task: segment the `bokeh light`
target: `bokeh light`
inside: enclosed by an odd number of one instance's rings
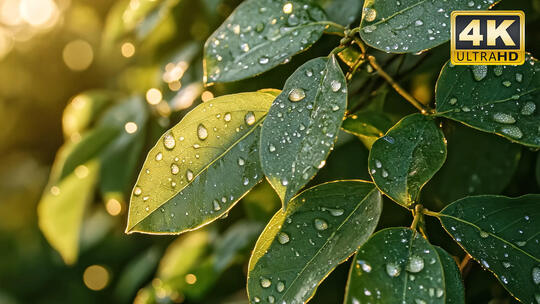
[[[204,103],[205,102],[213,98],[214,98],[214,96],[212,92],[208,91],[204,91],[201,95],[201,99]]]
[[[43,26],[48,27],[52,25],[51,23],[56,17],[57,19],[58,9],[55,2],[51,0],[21,0],[19,6],[20,12],[20,16],[29,24],[35,27],[39,27]]]
[[[193,274],[187,274],[185,277],[185,279],[186,283],[192,285],[196,283],[197,281],[197,277]]]
[[[106,201],[106,210],[110,215],[115,216],[119,215],[122,211],[122,204],[116,199],[112,198]]]
[[[135,53],[135,47],[132,43],[128,42],[124,43],[123,43],[121,47],[121,53],[124,57],[128,58],[132,57]]]
[[[137,124],[134,122],[127,122],[124,127],[126,132],[129,134],[133,134],[133,133],[137,132],[138,128]]]
[[[83,275],[83,279],[84,283],[88,288],[92,290],[97,291],[104,289],[108,285],[110,277],[108,270],[102,266],[98,265],[93,265],[86,268]]]
[[[150,88],[146,93],[146,99],[148,103],[152,105],[156,105],[160,103],[162,99],[162,94],[160,90],[155,88]]]
[[[64,48],[63,51],[63,59],[66,66],[72,70],[77,71],[82,71],[87,69],[91,64],[93,60],[94,56],[92,46],[87,42],[81,39],[80,39],[69,42]]]

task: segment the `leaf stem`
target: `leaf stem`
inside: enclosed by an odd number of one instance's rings
[[[412,223],[410,227],[411,229],[416,230],[418,224],[422,215],[422,210],[423,208],[421,204],[417,204],[412,212],[414,216],[413,222]]]
[[[372,67],[391,85],[398,94],[399,94],[416,108],[423,114],[430,114],[434,113],[433,109],[423,104],[417,100],[404,89],[388,74],[381,68],[377,62],[375,57],[371,55],[367,55],[367,59]]]
[[[423,214],[434,217],[439,217],[440,215],[440,213],[432,211],[429,210],[424,208],[422,211]]]
[[[467,254],[466,255],[461,262],[459,266],[459,269],[462,275],[462,277],[465,277],[467,275],[469,266],[471,262],[472,260],[473,262],[471,255]]]

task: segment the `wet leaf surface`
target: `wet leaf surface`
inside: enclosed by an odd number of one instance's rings
[[[389,228],[380,231],[373,235],[359,250],[352,263],[347,287],[345,304],[371,303],[398,304],[404,303],[429,304],[445,303],[446,293],[445,275],[442,264],[436,249],[423,238],[420,234],[408,228]]]
[[[421,189],[442,166],[446,158],[446,145],[444,135],[437,125],[433,117],[427,117],[421,114],[412,114],[404,118],[388,131],[386,135],[375,141],[370,152],[368,165],[372,178],[379,189],[393,200],[404,206],[409,206],[417,200]]]
[[[255,92],[225,95],[203,103],[190,112],[175,126],[164,134],[150,151],[144,164],[132,194],[129,213],[127,232],[164,233],[179,233],[202,226],[220,217],[236,204],[241,197],[262,179],[258,149],[261,123],[266,115],[274,96],[266,93]]]
[[[540,195],[530,195],[513,198],[489,195],[469,197],[456,201],[441,211],[439,218],[447,232],[476,260],[481,264],[483,268],[494,273],[505,288],[523,303],[534,303],[540,296],[540,222],[538,218],[540,203]]]
[[[242,79],[262,73],[278,65],[289,61],[290,57],[306,49],[320,38],[327,24],[322,21],[327,19],[323,10],[319,7],[307,1],[299,0],[286,1],[282,0],[248,0],[241,3],[225,21],[208,39],[205,45],[204,64],[205,82],[209,83],[218,82],[228,82]]]
[[[306,190],[293,199],[285,211],[281,210],[273,217],[259,238],[250,260],[248,275],[248,292],[251,303],[304,303],[312,297],[318,285],[335,267],[355,252],[357,248],[367,240],[376,227],[382,208],[381,195],[372,183],[356,180],[349,180],[323,184]]]
[[[425,0],[372,0],[364,2],[360,35],[367,44],[379,50],[395,53],[414,53],[432,48],[446,42],[450,39],[450,12],[457,10],[486,10],[494,4],[495,0],[476,0],[472,1],[456,0],[441,1]]]
[[[295,71],[288,79],[281,94],[276,98],[271,107],[262,129],[260,150],[262,167],[268,180],[280,197],[284,205],[324,166],[327,157],[333,147],[346,109],[347,97],[346,80],[334,56],[330,58],[318,58],[308,61]]]
[[[531,147],[540,147],[540,115],[538,109],[540,105],[540,65],[536,59],[527,56],[524,65],[512,66],[452,66],[448,63],[444,66],[438,79],[436,89],[437,115],[455,120],[472,127],[483,131],[498,134],[512,141]]]

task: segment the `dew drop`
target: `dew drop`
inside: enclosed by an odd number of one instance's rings
[[[423,25],[423,21],[421,20],[416,20],[415,23],[416,26],[422,26]]]
[[[364,272],[368,273],[371,272],[372,268],[368,263],[362,260],[358,260],[357,263],[361,268]]]
[[[288,180],[285,178],[284,177],[281,181],[281,183],[283,186],[287,186],[288,184]]]
[[[186,177],[188,181],[191,181],[193,179],[194,175],[192,171],[188,169],[186,172]]]
[[[269,297],[267,298],[269,303],[271,304],[275,303],[275,298],[274,297],[270,295],[271,296],[267,296]]]
[[[424,259],[416,255],[414,255],[410,257],[406,269],[408,272],[417,273],[421,271],[424,267]]]
[[[523,106],[521,110],[521,114],[524,115],[531,115],[535,112],[536,108],[536,104],[534,102],[530,101],[527,101]]]
[[[155,159],[157,161],[159,161],[163,159],[163,154],[160,152],[156,154]]]
[[[453,105],[457,103],[457,98],[451,98],[449,101],[450,104]]]
[[[165,147],[165,148],[170,150],[174,148],[176,143],[174,137],[171,133],[167,133],[163,138],[163,143]]]
[[[245,116],[245,123],[250,126],[254,124],[256,120],[254,113],[255,112],[249,111]]]
[[[341,88],[341,83],[339,81],[333,80],[331,83],[331,88],[333,92],[336,92],[340,90]]]
[[[540,267],[536,266],[538,267],[533,267],[532,272],[532,276],[533,282],[537,285],[539,285],[540,283]]]
[[[285,284],[283,282],[279,281],[276,285],[276,290],[281,293],[282,292],[283,292],[285,288]]]
[[[269,152],[273,152],[277,150],[276,149],[274,145],[270,144],[268,148],[269,150]]]
[[[218,211],[222,208],[221,207],[218,201],[214,199],[213,202],[213,209],[216,211]]]
[[[272,283],[270,279],[263,277],[262,277],[260,281],[261,287],[265,288],[269,288],[270,287]]]
[[[267,64],[269,62],[269,58],[265,56],[264,56],[260,58],[259,59],[259,63],[263,65]]]
[[[238,164],[239,166],[243,166],[245,164],[245,160],[243,158],[239,157],[238,160]]]
[[[142,189],[139,187],[135,187],[133,193],[135,196],[140,196],[142,193]]]
[[[171,173],[174,175],[178,174],[180,170],[178,165],[174,163],[172,164],[171,165]]]
[[[400,275],[401,269],[399,266],[393,263],[388,263],[386,266],[386,270],[387,274],[391,277],[396,277]]]
[[[224,119],[226,122],[230,122],[232,118],[232,117],[231,113],[228,113],[228,112],[224,114]]]
[[[197,130],[197,135],[200,140],[205,140],[208,136],[208,131],[204,125],[203,124],[199,124]]]
[[[494,74],[497,76],[501,76],[503,72],[503,67],[499,65],[497,66],[495,66],[494,69]]]
[[[504,113],[497,113],[493,114],[493,120],[496,122],[506,124],[514,124],[516,121],[514,117],[512,115]]]
[[[508,126],[501,128],[501,132],[504,134],[509,136],[515,139],[520,139],[523,137],[523,133],[522,132],[518,127],[514,126]]]
[[[280,244],[285,244],[289,242],[290,240],[290,239],[289,235],[284,232],[280,232],[278,235],[278,240]]]
[[[368,22],[370,22],[374,21],[377,15],[377,13],[375,9],[370,8],[366,7],[365,9],[364,7],[364,20]]]
[[[486,65],[476,65],[472,67],[473,76],[476,81],[480,81],[484,79],[487,75],[487,73],[488,69]]]
[[[306,95],[304,90],[299,88],[295,88],[291,90],[288,96],[289,100],[292,102],[296,102],[300,101],[304,99]]]
[[[486,238],[490,236],[489,235],[488,233],[484,231],[480,231],[480,235],[482,238]]]
[[[523,79],[523,74],[519,73],[516,73],[515,76],[516,81],[521,83]]]
[[[316,229],[320,231],[326,230],[328,228],[328,224],[325,220],[316,218],[318,219],[316,219],[314,220],[314,224]]]

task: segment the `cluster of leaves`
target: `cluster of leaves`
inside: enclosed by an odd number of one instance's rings
[[[250,303],[305,303],[314,295],[317,287],[335,267],[355,254],[347,284],[345,303],[464,303],[464,286],[454,258],[444,249],[429,243],[424,215],[435,217],[467,254],[493,273],[512,295],[524,303],[540,303],[540,224],[536,218],[540,196],[531,194],[515,198],[495,195],[469,196],[456,200],[455,192],[469,194],[498,193],[508,184],[510,177],[484,183],[491,175],[515,171],[522,146],[540,148],[540,63],[529,55],[522,66],[453,66],[447,62],[442,69],[435,89],[435,109],[406,92],[381,65],[378,51],[390,53],[415,53],[436,47],[449,39],[449,13],[455,10],[492,8],[493,0],[462,1],[374,0],[364,2],[359,27],[342,27],[355,19],[355,1],[245,0],[207,40],[204,49],[204,80],[206,84],[236,81],[252,77],[289,62],[292,56],[309,48],[325,34],[340,36],[339,44],[326,56],[307,60],[287,78],[282,90],[268,89],[220,96],[198,105],[159,138],[147,155],[131,195],[126,233],[178,234],[200,228],[223,217],[265,177],[283,203],[259,236],[249,261],[247,288]],[[81,222],[84,206],[65,202],[76,194],[88,200],[98,179],[103,197],[113,197],[130,185],[131,172],[122,169],[128,161],[136,163],[143,147],[124,131],[126,121],[134,121],[143,135],[148,113],[139,97],[111,108],[75,146],[62,147],[48,189],[40,205],[40,225],[51,243],[69,263],[76,259],[79,228],[59,231],[58,221]],[[157,270],[161,282],[179,287],[178,277],[191,271],[210,288],[215,274],[223,271],[232,260],[231,252],[245,250],[260,231],[260,226],[242,221],[225,232],[215,251],[222,253],[194,268],[176,267]],[[359,137],[368,149],[367,170],[371,180],[336,180],[316,185],[308,184],[324,166],[342,130]],[[375,231],[382,213],[383,194],[415,216],[410,228],[396,227]],[[204,229],[188,234],[171,256],[196,263],[213,234]],[[398,117],[382,110],[388,91],[385,85],[373,89],[375,76],[379,76],[421,112]],[[460,165],[460,158],[476,152],[481,158],[491,147],[501,149],[477,166],[484,168],[498,161],[499,167],[473,171]],[[92,117],[79,117],[65,135],[80,134]],[[93,108],[80,113],[99,113],[99,97],[83,105]],[[422,190],[428,181],[441,194],[431,198]],[[457,192],[445,189],[451,180],[464,179]],[[425,208],[424,200],[435,201],[442,209],[439,213]],[[66,119],[82,108],[74,103],[66,111]],[[506,139],[490,136],[456,125],[453,121]],[[364,98],[350,93],[358,87],[367,88]],[[146,301],[160,294],[149,288],[143,296]],[[478,144],[477,152],[462,146]],[[161,11],[175,4],[165,1]],[[200,290],[190,292],[195,298]],[[136,33],[145,33],[143,26]]]

